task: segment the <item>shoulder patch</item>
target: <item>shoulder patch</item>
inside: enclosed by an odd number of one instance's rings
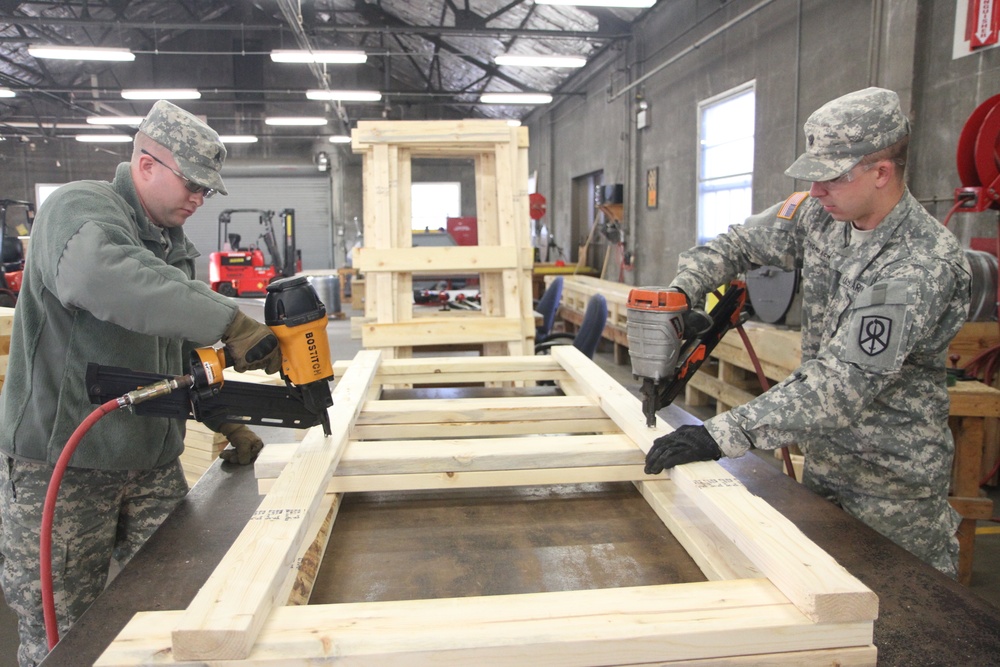
[[[800,192],[796,192],[789,196],[781,206],[777,214],[777,217],[785,219],[792,219],[797,209],[800,205],[809,195],[808,191],[804,191]]]

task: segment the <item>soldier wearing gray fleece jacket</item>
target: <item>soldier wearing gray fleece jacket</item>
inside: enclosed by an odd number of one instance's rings
[[[194,278],[194,259],[199,253],[181,230],[185,221],[214,192],[227,193],[219,173],[227,152],[217,134],[200,120],[166,101],[155,104],[138,130],[131,161],[119,165],[112,182],[80,181],[60,187],[41,206],[34,226],[22,288],[15,313],[7,375],[0,402],[0,579],[6,599],[19,618],[19,664],[34,665],[48,653],[39,582],[39,542],[42,508],[53,467],[74,430],[96,408],[88,400],[85,373],[88,362],[172,375],[184,374],[189,349],[223,340],[239,371],[259,367],[275,373],[281,362],[276,340],[267,327],[242,314],[234,301],[215,293]],[[95,423],[78,447],[63,478],[53,526],[53,587],[60,632],[64,632],[104,588],[112,559],[124,565],[187,492],[187,485],[178,458],[183,449],[185,420],[141,417],[119,409]],[[244,426],[229,441],[249,451],[261,441]]]

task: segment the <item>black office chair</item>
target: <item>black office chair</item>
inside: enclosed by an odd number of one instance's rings
[[[535,354],[548,354],[552,347],[558,345],[571,344],[582,352],[587,358],[592,358],[596,351],[607,321],[608,311],[605,296],[596,293],[588,301],[582,322],[576,334],[562,333],[551,334],[549,339],[535,345]]]
[[[543,342],[550,337],[560,302],[563,285],[563,276],[556,276],[550,283],[535,306],[535,310],[542,315],[543,319],[541,326],[536,327],[535,344]]]

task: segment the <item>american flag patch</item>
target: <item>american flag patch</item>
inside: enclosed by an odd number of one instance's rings
[[[790,219],[794,216],[795,212],[799,206],[809,195],[808,191],[803,191],[801,192],[796,192],[787,198],[780,208],[777,214],[777,217],[785,219]]]

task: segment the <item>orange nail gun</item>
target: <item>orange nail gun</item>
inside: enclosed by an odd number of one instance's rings
[[[327,436],[332,433],[327,410],[333,404],[330,386],[333,372],[326,329],[327,321],[325,306],[303,275],[275,281],[268,285],[264,308],[265,322],[278,339],[283,359],[281,374],[286,386],[223,381],[223,369],[230,364],[223,348],[200,348],[192,352],[189,373],[178,386],[188,392],[174,391],[133,405],[132,410],[138,415],[194,419],[215,424],[229,422],[303,429],[321,423]],[[88,393],[92,403],[100,404],[144,386],[150,386],[172,376],[90,364],[87,370]]]
[[[689,308],[686,296],[676,290],[654,287],[635,288],[630,291],[627,303],[627,333],[633,376],[642,380],[641,392],[644,416],[648,427],[655,427],[657,411],[671,404],[728,330],[739,324],[746,301],[746,286],[742,281],[732,281],[709,314]]]

